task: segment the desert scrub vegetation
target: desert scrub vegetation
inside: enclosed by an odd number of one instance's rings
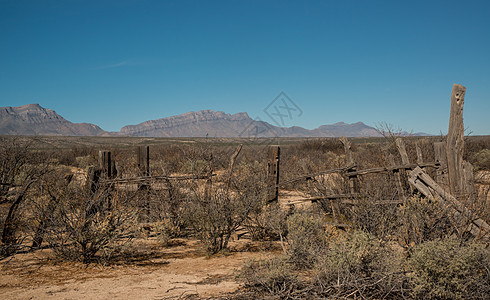
[[[127,205],[128,197],[123,193],[110,191],[111,187],[101,189],[96,193],[75,188],[66,189],[54,196],[56,203],[56,208],[47,208],[51,212],[50,217],[45,223],[44,233],[50,246],[61,259],[74,260],[86,263],[96,261],[105,263],[116,254],[130,246],[136,227],[136,215],[134,211],[129,210]]]
[[[490,251],[487,244],[473,241],[463,242],[455,236],[421,242],[408,253],[395,242],[382,240],[367,232],[353,229],[344,232],[331,227],[330,234],[287,235],[289,246],[294,249],[281,256],[247,263],[238,273],[237,278],[245,283],[245,291],[253,293],[254,297],[274,297],[286,299],[305,298],[318,299],[331,298],[338,299],[359,297],[369,299],[486,299],[489,293],[490,273]],[[297,242],[301,242],[308,253],[309,245],[321,244],[325,247],[320,251],[314,251],[315,255],[306,264],[303,256],[297,256]],[[294,222],[299,226],[303,226],[302,232],[311,231],[312,222]],[[329,227],[315,223],[321,232]]]
[[[252,212],[257,211],[257,207],[264,205],[266,189],[264,187],[265,172],[259,168],[261,166],[255,163],[249,164],[243,163],[238,165],[233,174],[228,174],[229,178],[228,182],[214,185],[209,181],[201,185],[193,185],[187,194],[184,211],[186,221],[193,229],[195,233],[202,243],[207,254],[211,255],[227,249],[232,234],[248,219]]]
[[[438,239],[421,244],[416,247],[408,261],[409,269],[413,272],[408,275],[411,287],[411,294],[414,298],[425,299],[487,299],[490,292],[490,249],[488,244],[480,243],[472,241],[464,243],[453,237],[443,239]]]
[[[179,243],[175,238],[198,239],[207,256],[234,250],[232,238],[236,231],[246,229],[252,243],[277,244],[269,259],[248,262],[236,277],[245,283],[245,298],[336,298],[413,299],[424,298],[441,299],[470,298],[483,299],[488,292],[488,245],[470,240],[453,220],[449,209],[436,200],[416,194],[406,183],[406,175],[401,171],[403,200],[394,173],[387,172],[361,177],[356,195],[341,201],[318,200],[304,209],[268,201],[267,147],[259,145],[246,145],[235,159],[230,159],[236,145],[223,145],[209,141],[181,144],[151,145],[151,175],[193,177],[185,180],[162,179],[158,181],[109,184],[107,179],[91,190],[82,172],[98,162],[97,148],[84,147],[55,151],[34,149],[26,139],[2,140],[0,203],[2,239],[0,246],[4,256],[47,247],[55,258],[86,263],[111,263],[114,258],[133,253],[132,242],[136,239],[156,239],[159,247],[171,247]],[[281,181],[296,178],[301,175],[346,167],[343,144],[336,139],[308,139],[281,147]],[[351,149],[359,169],[391,166],[390,155],[394,164],[401,164],[395,140],[391,137],[353,142]],[[283,193],[295,197],[320,197],[349,192],[349,180],[341,174],[325,174],[280,186]],[[142,175],[133,149],[123,147],[112,150],[120,180]],[[433,141],[443,138],[411,138],[404,139],[410,161],[417,161],[416,144],[427,162],[434,157]],[[482,173],[486,167],[487,142],[475,139],[473,144],[468,141],[466,155]],[[488,208],[483,200],[486,195],[465,200],[468,207],[488,222]],[[434,170],[425,168],[433,176]]]

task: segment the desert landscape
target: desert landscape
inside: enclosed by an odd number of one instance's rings
[[[490,1],[478,0],[464,2],[451,0],[398,1],[184,0],[0,0],[0,299],[218,299],[227,300],[367,299],[490,300],[490,59]]]
[[[439,146],[446,143],[447,137],[409,137],[388,131],[383,138],[276,138],[272,146],[269,139],[211,138],[179,138],[2,136],[2,252],[0,284],[1,295],[9,299],[103,299],[114,298],[165,299],[334,298],[467,297],[485,299],[488,291],[488,275],[483,272],[488,265],[489,171],[490,136],[465,138],[464,158],[474,166],[471,194],[462,194],[455,200],[437,192],[439,185],[449,192],[447,161],[438,154]],[[411,179],[416,169],[439,182],[427,195]],[[449,201],[462,201],[467,211],[463,217],[456,216],[461,208]],[[465,277],[454,283],[443,282],[459,273],[464,271]],[[442,262],[438,248],[447,256]]]

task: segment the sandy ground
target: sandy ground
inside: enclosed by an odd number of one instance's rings
[[[31,253],[19,254],[12,258],[0,262],[1,271],[0,280],[0,299],[161,299],[204,298],[222,296],[237,289],[241,285],[234,280],[234,273],[248,260],[272,255],[278,250],[272,244],[273,252],[268,251],[272,245],[255,244],[247,240],[233,241],[232,248],[236,249],[229,254],[209,258],[202,254],[197,241],[179,240],[176,246],[162,247],[158,241],[149,239],[137,241],[138,255],[124,261],[107,266],[95,264],[86,265],[79,263],[53,261],[51,250],[41,250]]]

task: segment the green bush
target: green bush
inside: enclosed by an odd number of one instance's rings
[[[412,294],[415,298],[424,299],[487,299],[490,294],[490,250],[487,245],[472,242],[462,246],[456,238],[446,238],[427,242],[417,246],[409,260],[409,265],[413,273],[410,277],[410,281],[413,287]]]

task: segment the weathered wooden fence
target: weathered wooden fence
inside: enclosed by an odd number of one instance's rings
[[[397,194],[397,199],[380,199],[372,204],[395,205],[405,202],[414,193],[419,192],[426,197],[432,197],[450,207],[454,212],[454,217],[460,221],[465,218],[469,221],[469,232],[475,236],[488,238],[490,231],[490,226],[464,206],[465,200],[473,195],[473,180],[471,164],[463,160],[464,130],[462,118],[465,88],[455,84],[451,96],[451,112],[447,142],[434,142],[434,159],[425,163],[419,143],[415,143],[416,162],[411,162],[403,139],[399,137],[395,142],[401,161],[401,165],[397,165],[393,156],[389,154],[387,166],[364,169],[359,169],[351,150],[351,142],[344,136],[340,140],[344,147],[345,157],[344,167],[332,169],[310,174],[304,174],[290,180],[280,181],[280,146],[274,145],[269,146],[267,153],[267,164],[268,202],[280,201],[280,189],[295,182],[306,181],[309,188],[313,179],[319,176],[329,174],[337,174],[343,178],[347,184],[343,191],[333,194],[295,199],[295,203],[308,202],[328,201],[335,218],[338,211],[338,203],[356,205],[361,195],[362,185],[362,177],[382,173],[389,175],[395,182]],[[150,164],[150,146],[143,146],[136,149],[137,157],[138,177],[120,178],[111,151],[99,151],[99,166],[89,168],[88,177],[88,186],[93,192],[102,184],[138,184],[138,189],[150,189],[153,183],[157,181],[167,183],[173,180],[198,180],[205,179],[209,184],[215,174],[211,173],[200,176],[190,175],[168,176],[157,176],[151,175]],[[228,186],[236,159],[242,147],[240,145],[230,158]],[[434,169],[435,178],[431,178],[427,173],[427,169]]]

